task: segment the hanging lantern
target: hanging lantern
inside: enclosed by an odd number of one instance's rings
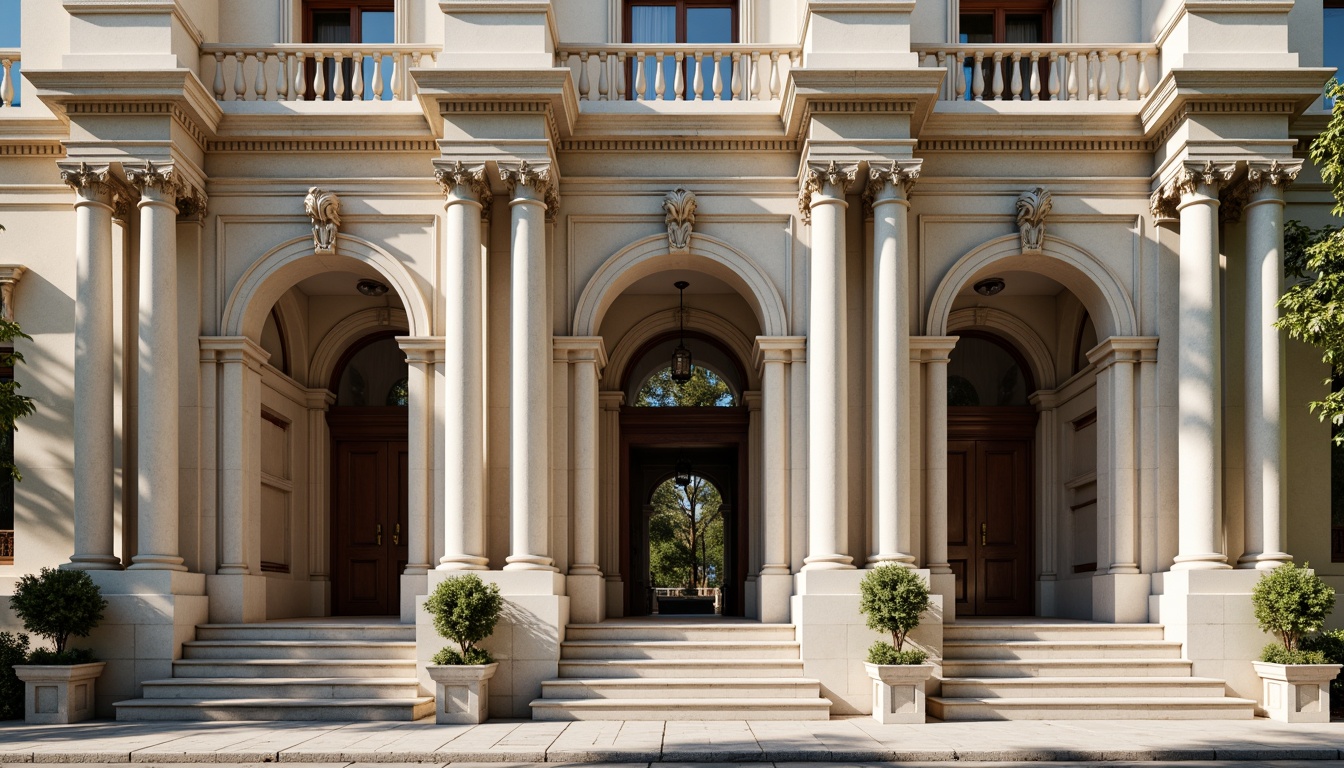
[[[680,385],[689,381],[692,377],[694,369],[691,351],[684,345],[684,291],[690,284],[685,281],[678,281],[674,285],[679,291],[679,306],[680,340],[674,351],[671,366],[671,378]]]
[[[690,462],[685,460],[676,462],[675,475],[675,484],[682,488],[690,486],[692,466]]]

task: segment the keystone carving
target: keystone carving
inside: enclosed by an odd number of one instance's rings
[[[314,247],[315,254],[334,254],[334,245],[340,222],[340,212],[339,199],[335,193],[315,187],[309,189],[304,201],[305,211],[312,220]]]
[[[697,201],[694,193],[682,187],[678,187],[666,195],[662,205],[664,211],[670,251],[675,253],[688,251],[697,208]]]
[[[1045,231],[1045,220],[1052,208],[1052,195],[1045,187],[1037,187],[1020,194],[1016,202],[1017,220],[1021,237],[1021,248],[1024,253],[1041,253]]]

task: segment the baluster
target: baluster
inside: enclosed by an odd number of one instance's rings
[[[965,75],[965,54],[960,51],[956,52],[955,76],[954,84],[956,100],[961,101],[964,99],[967,86]]]
[[[1031,101],[1039,101],[1041,88],[1039,60],[1040,54],[1036,51],[1030,52],[1030,75],[1029,79],[1030,97]]]
[[[373,67],[371,88],[374,100],[379,101],[383,100],[384,88],[383,65],[384,54],[381,52],[374,52],[371,54],[374,62]]]
[[[955,77],[951,71],[946,65],[947,56],[946,52],[938,51],[935,57],[935,67],[948,70],[948,75]],[[941,96],[945,99],[950,98],[950,95],[955,88],[955,83],[950,76],[941,88]]]
[[[1109,100],[1110,94],[1109,76],[1107,64],[1108,64],[1109,52],[1102,50],[1099,55],[1097,82],[1097,86],[1098,100]]]
[[[733,52],[730,59],[731,75],[730,87],[732,100],[736,101],[741,99],[743,83],[740,53]]]
[[[1129,100],[1130,87],[1129,65],[1128,59],[1129,53],[1123,50],[1119,52],[1119,67],[1117,88],[1118,92],[1119,100]]]
[[[1097,100],[1097,79],[1096,64],[1097,60],[1095,52],[1089,52],[1086,61],[1088,80],[1087,78],[1088,100],[1093,101]]]
[[[355,51],[352,56],[353,60],[352,86],[351,90],[352,94],[352,100],[357,101],[363,101],[365,94],[365,85],[363,75],[363,55],[361,51]]]
[[[400,52],[394,51],[391,54],[391,78],[392,99],[398,101],[402,100],[403,96],[403,84],[401,81],[405,67],[405,63]]]
[[[269,100],[268,82],[265,76],[265,66],[268,59],[268,53],[264,51],[258,51],[256,55],[257,69],[253,87],[255,100],[265,101]]]
[[[645,70],[646,66],[645,55],[641,52],[637,52],[634,66],[635,68],[635,99],[641,101],[645,100],[647,83]]]
[[[234,100],[243,101],[246,97],[246,84],[244,74],[246,52],[240,51],[235,53],[236,63],[234,82]]]
[[[1061,83],[1059,71],[1060,67],[1060,63],[1058,53],[1054,52],[1049,52],[1049,70],[1047,86],[1050,100],[1054,101],[1058,100]]]
[[[1003,61],[1003,56],[1002,52],[995,52],[993,58],[993,73],[992,84],[994,100],[1001,100],[1004,92]]]
[[[289,55],[282,51],[277,53],[277,67],[276,84],[277,100],[282,101],[288,100],[289,96],[289,88],[288,67],[291,66]]]
[[[4,59],[0,61],[0,106],[5,107],[11,107],[13,103],[14,91],[12,79],[12,59]]]
[[[599,79],[598,83],[599,101],[605,101],[609,100],[609,71],[608,54],[604,51],[599,51]]]
[[[751,60],[750,91],[749,100],[754,101],[759,101],[762,86],[759,69],[759,63],[760,51],[753,51],[751,54]]]
[[[215,70],[213,88],[217,101],[225,101],[225,87],[223,73],[223,68],[224,52],[214,52],[215,63]],[[5,81],[8,82],[8,74],[9,66],[7,61],[5,66],[6,76]]]
[[[333,73],[331,87],[332,85],[333,100],[338,101],[343,101],[346,94],[344,72],[343,73],[344,53],[340,51],[336,51],[333,55],[334,59]]]
[[[624,100],[626,97],[625,71],[626,69],[626,54],[623,52],[618,52],[617,57],[617,63],[615,75],[616,91],[616,100]]]
[[[985,87],[983,69],[983,63],[984,55],[982,51],[975,51],[974,57],[972,84],[972,100],[983,100],[984,91]]]
[[[655,54],[655,64],[656,68],[654,84],[655,84],[655,94],[656,100],[660,101],[665,100],[666,87],[665,76],[663,65],[665,54],[660,51]]]
[[[325,53],[319,51],[314,54],[315,70],[313,85],[314,98],[317,102],[325,100],[326,88],[324,66]]]
[[[771,71],[769,84],[771,100],[778,100],[780,96],[780,88],[779,53],[773,50],[770,55],[771,63]]]
[[[579,76],[578,80],[579,96],[581,101],[589,100],[591,87],[588,69],[588,60],[589,56],[588,52],[584,51],[579,53]]]
[[[712,83],[713,92],[715,101],[721,101],[723,86],[721,52],[716,51],[713,55],[715,68]]]
[[[292,71],[293,79],[294,100],[299,101],[303,100],[307,97],[306,66],[306,55],[302,52],[296,52],[295,57],[296,58],[295,65]]]
[[[674,101],[683,101],[685,92],[684,75],[684,51],[676,51],[674,54],[675,67],[673,81],[673,97]]]
[[[1145,99],[1149,92],[1150,88],[1148,79],[1146,62],[1148,54],[1147,51],[1140,51],[1138,58],[1138,74],[1137,95],[1140,100]]]
[[[1067,60],[1068,71],[1067,78],[1067,100],[1072,101],[1078,100],[1078,90],[1077,53],[1072,51],[1068,53]]]
[[[695,51],[695,74],[693,80],[693,100],[704,101],[703,57],[703,51]]]
[[[1011,63],[1012,71],[1011,84],[1012,100],[1017,101],[1021,101],[1022,85],[1020,62],[1021,56],[1020,52],[1013,52],[1011,56]]]
[[[934,51],[928,51],[922,59],[921,66],[927,68],[935,68],[939,67],[938,56]]]

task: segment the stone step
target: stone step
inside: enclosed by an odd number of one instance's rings
[[[566,660],[585,659],[799,659],[799,646],[797,642],[763,641],[573,641],[566,640],[561,646],[561,658]]]
[[[344,640],[199,640],[183,643],[183,657],[191,659],[414,659],[416,644],[412,641],[377,642]]]
[[[1118,658],[1102,659],[982,659],[978,660],[944,659],[942,663],[944,678],[982,678],[1003,677],[1010,678],[1039,677],[1043,678],[1068,677],[1171,677],[1189,676],[1193,663],[1185,659]]]
[[[629,699],[538,699],[531,702],[533,721],[611,720],[698,720],[711,721],[734,720],[785,720],[790,721],[813,720],[829,720],[831,703],[828,699],[724,698],[711,699],[688,698],[673,700]]]
[[[213,678],[180,678],[146,681],[143,685],[143,699],[270,699],[276,698],[299,699],[411,699],[421,695],[418,678],[412,677],[330,677],[252,678],[227,677]]]
[[[1222,680],[1207,678],[1179,677],[1110,677],[1086,678],[1064,677],[990,678],[945,678],[942,683],[942,697],[949,699],[974,698],[980,699],[999,698],[1023,699],[1028,698],[1063,698],[1085,696],[1101,699],[1116,698],[1171,697],[1217,698],[1226,695],[1226,686]]]
[[[786,624],[724,623],[629,622],[607,621],[599,624],[571,624],[567,626],[565,636],[568,641],[722,641],[778,641],[791,642],[796,640],[795,626]]]
[[[408,698],[340,699],[275,698],[229,699],[196,699],[148,698],[134,699],[115,703],[117,721],[274,721],[414,721],[434,714],[434,697],[418,696]]]
[[[542,682],[542,699],[590,699],[656,700],[675,705],[685,699],[716,699],[720,698],[743,699],[817,699],[820,695],[820,682],[814,679],[800,678],[701,678],[688,677],[680,678],[575,678],[546,681]]]
[[[1076,623],[996,622],[969,622],[964,621],[943,625],[944,641],[972,640],[1046,641],[1057,640],[1085,641],[1100,640],[1106,641],[1127,640],[1165,640],[1164,627],[1159,624],[1112,624],[1080,622]]]
[[[985,659],[1080,659],[1092,660],[1114,658],[1161,658],[1176,659],[1182,656],[1182,643],[1156,640],[1076,641],[1059,640],[1041,641],[969,640],[943,641],[943,658],[954,660]]]
[[[415,677],[415,659],[208,659],[184,659],[173,662],[173,678],[274,678],[343,677],[347,678],[384,677]]]
[[[795,659],[569,659],[559,661],[559,678],[669,678],[692,677],[803,677],[803,661]]]
[[[385,642],[390,641],[415,642],[415,626],[411,624],[379,623],[374,624],[297,622],[274,621],[262,623],[244,624],[206,624],[196,626],[196,640],[274,640],[369,641]]]
[[[1026,720],[1246,720],[1254,718],[1255,701],[1226,697],[1119,697],[1102,699],[1069,697],[995,698],[951,698],[930,696],[927,700],[928,715],[946,721]]]

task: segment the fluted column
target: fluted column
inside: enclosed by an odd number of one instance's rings
[[[180,177],[171,165],[146,164],[125,166],[128,180],[140,192],[139,315],[138,345],[141,351],[138,384],[138,439],[137,552],[129,568],[151,570],[186,570],[179,552],[179,464],[179,400],[176,219],[178,212],[176,200],[182,188]]]
[[[510,552],[504,568],[512,570],[555,570],[549,555],[549,424],[548,399],[552,341],[548,309],[545,222],[547,210],[555,198],[549,165],[534,166],[525,161],[517,164],[500,163],[500,172],[510,196],[512,273],[511,310],[511,440]]]
[[[848,485],[846,327],[845,233],[846,189],[857,178],[857,164],[832,161],[827,164],[810,162],[804,174],[800,202],[812,228],[808,345],[809,381],[808,390],[809,457],[808,512],[808,553],[804,561],[804,570],[853,569],[852,557],[844,553],[847,539]]]
[[[407,390],[408,448],[407,531],[408,559],[403,575],[422,576],[432,568],[430,560],[430,522],[433,428],[434,361],[442,347],[442,339],[434,337],[401,337],[398,341],[407,358],[408,368]]]
[[[436,162],[435,178],[446,193],[443,276],[446,310],[444,317],[444,359],[450,363],[444,367],[443,390],[439,403],[443,410],[444,431],[444,547],[438,570],[479,570],[488,567],[485,552],[485,478],[484,313],[481,225],[483,208],[492,199],[484,166],[465,166],[461,163]]]
[[[923,387],[925,399],[923,446],[924,459],[925,547],[925,567],[934,575],[952,574],[947,553],[948,541],[947,504],[947,368],[957,337],[910,337],[911,349],[920,351],[923,364]]]
[[[1245,554],[1238,560],[1238,567],[1271,569],[1293,558],[1284,551],[1283,423],[1285,364],[1280,332],[1274,325],[1279,316],[1277,303],[1283,283],[1284,229],[1284,190],[1301,171],[1302,161],[1250,162],[1247,179],[1252,198],[1245,208],[1247,290],[1245,344],[1246,353],[1245,376]]]
[[[868,567],[894,562],[910,567],[914,565],[909,487],[911,474],[909,420],[909,344],[907,300],[908,238],[907,226],[909,190],[920,173],[919,160],[870,164],[866,196],[871,203],[874,220],[873,240],[872,397],[872,462],[874,541]]]
[[[74,430],[74,551],[66,567],[88,570],[120,569],[121,562],[114,554],[113,462],[114,450],[114,427],[112,226],[114,182],[105,166],[95,168],[82,164],[61,164],[61,178],[75,190],[76,235],[75,242],[76,288],[73,426]]]

